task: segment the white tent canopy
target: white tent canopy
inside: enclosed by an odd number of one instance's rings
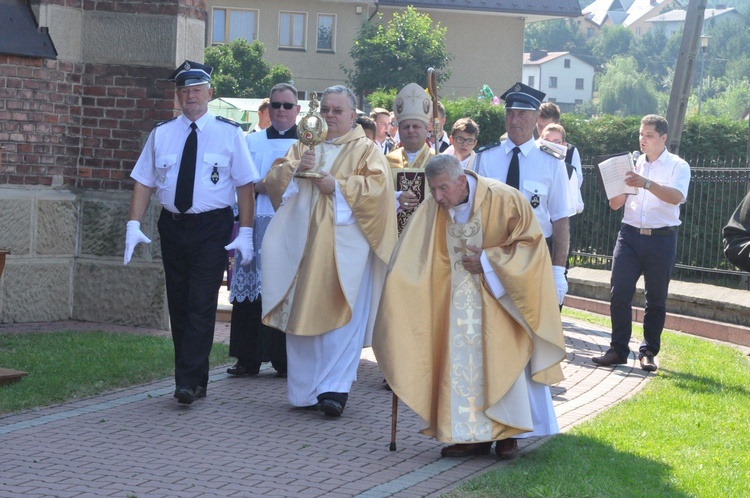
[[[256,98],[218,98],[209,102],[208,108],[211,113],[231,119],[241,124],[245,131],[252,129],[257,125],[258,121],[257,110],[264,99]],[[309,109],[309,100],[298,100],[301,109],[298,117],[298,121]]]

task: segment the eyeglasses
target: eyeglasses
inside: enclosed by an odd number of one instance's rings
[[[290,103],[275,102],[271,102],[270,104],[272,108],[277,109],[281,109],[282,105],[285,110],[291,110],[294,106],[295,108],[296,104]]]
[[[335,115],[336,116],[340,116],[344,114],[345,110],[341,108],[336,108],[334,109],[326,107],[321,107],[320,110],[320,114],[323,115],[327,115],[331,113]]]
[[[398,126],[398,123],[396,121],[392,121],[391,123],[390,121],[390,126]]]
[[[454,137],[454,141],[458,144],[462,145],[465,144],[469,145],[473,145],[476,143],[476,139],[472,138]]]

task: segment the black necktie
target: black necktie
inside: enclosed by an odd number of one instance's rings
[[[513,148],[513,156],[510,162],[509,168],[506,181],[506,184],[515,188],[519,190],[519,160],[518,155],[521,149],[517,146]]]
[[[193,203],[193,195],[196,165],[197,145],[197,134],[196,130],[197,126],[195,123],[190,123],[191,131],[186,140],[181,159],[176,188],[175,197],[175,206],[182,214],[190,209]]]

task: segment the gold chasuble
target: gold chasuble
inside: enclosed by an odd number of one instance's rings
[[[397,239],[393,184],[384,156],[377,146],[366,138],[361,127],[357,126],[342,137],[316,146],[316,160],[333,176],[355,222],[344,225],[336,225],[337,194],[322,195],[309,179],[292,179],[306,146],[298,142],[291,147],[285,158],[277,160],[265,178],[268,195],[277,211],[266,232],[261,251],[263,274],[263,323],[293,335],[317,336],[349,324],[370,252],[374,253],[371,304],[376,307],[382,288],[382,274],[378,279],[377,268],[382,265],[383,273]],[[283,197],[292,180],[297,192],[287,199]],[[370,322],[376,315],[373,309]]]
[[[444,442],[463,443],[498,440],[531,431],[533,427],[525,369],[529,365],[533,381],[551,385],[563,379],[560,363],[565,358],[565,347],[550,258],[545,240],[529,203],[517,190],[467,171],[476,181],[471,212],[467,223],[454,223],[448,210],[441,208],[430,195],[415,213],[400,238],[390,263],[374,331],[373,347],[378,363],[394,393],[429,424],[421,432]],[[506,293],[497,300],[490,290],[484,276],[467,273],[461,261],[469,245],[481,247]]]

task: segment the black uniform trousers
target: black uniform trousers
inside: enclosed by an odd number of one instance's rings
[[[262,296],[259,295],[255,300],[246,299],[242,301],[232,300],[233,304],[230,332],[229,355],[242,361],[251,371],[258,370],[262,362],[271,361],[272,365],[278,373],[287,373],[286,342],[286,334],[278,330],[267,326],[262,323]]]
[[[168,304],[175,355],[175,386],[193,388],[208,385],[209,357],[213,342],[219,291],[223,278],[227,253],[224,248],[231,240],[234,218],[230,207],[192,215],[177,215],[163,209],[158,222],[166,284]]]

